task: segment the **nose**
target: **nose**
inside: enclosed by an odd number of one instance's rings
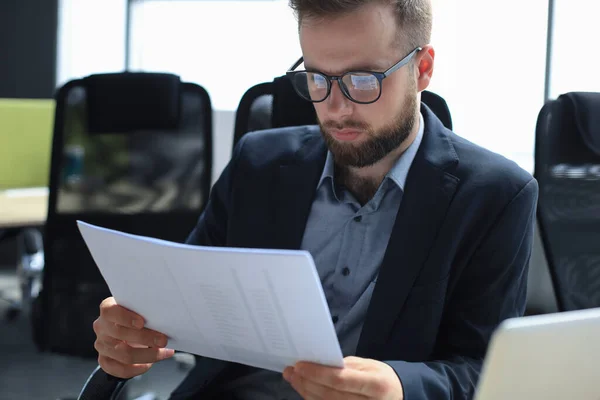
[[[343,93],[339,81],[333,81],[330,94],[326,100],[327,108],[328,113],[333,117],[337,117],[344,116],[351,114],[352,108],[352,103]]]

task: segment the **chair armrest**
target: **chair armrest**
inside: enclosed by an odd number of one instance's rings
[[[92,373],[86,382],[81,392],[78,397],[78,400],[115,400],[124,387],[128,380],[126,379],[117,378],[108,374],[98,366]]]

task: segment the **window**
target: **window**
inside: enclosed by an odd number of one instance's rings
[[[598,19],[600,15],[600,2],[587,0],[555,0],[554,25],[550,82],[550,97],[555,98],[564,93],[575,91],[593,91],[600,92],[600,54],[597,49],[600,36],[600,23]]]
[[[442,95],[447,101],[453,117],[454,130],[458,135],[514,160],[527,170],[533,171],[533,149],[537,116],[544,102],[544,92],[548,4],[546,0],[509,0],[494,2],[475,0],[434,0],[434,28],[432,43],[437,51],[435,70],[430,90]]]
[[[449,104],[457,134],[516,161],[527,170],[533,171],[533,150],[536,120],[544,101],[548,0],[485,2],[478,0],[434,0],[434,29],[432,42],[436,49],[436,67],[430,90],[442,95]],[[198,83],[209,91],[217,114],[217,138],[232,126],[233,114],[244,92],[254,85],[280,75],[301,55],[296,22],[286,0],[191,1],[181,0],[134,0],[131,7],[130,70],[174,72],[184,80]],[[86,1],[84,6],[79,0],[62,0],[70,10],[61,9],[61,18],[59,83],[69,78],[94,72],[123,70],[125,61],[125,0]],[[558,0],[552,90],[554,94],[570,90],[593,90],[592,80],[600,90],[600,79],[590,73],[600,66],[599,56],[585,47],[600,31],[594,19],[600,7],[587,0]],[[570,61],[584,54],[587,70],[579,71],[581,63]],[[216,171],[224,164],[217,150]],[[223,143],[223,157],[229,153],[229,147]]]
[[[82,77],[93,73],[112,72],[119,72],[125,70],[125,50],[126,8],[127,0],[104,0],[100,1],[84,0],[59,0],[59,13],[57,78],[56,76],[57,86],[61,86],[69,80]]]
[[[177,74],[184,80],[197,83],[208,89],[214,109],[235,111],[245,91],[256,84],[272,80],[276,76],[282,75],[301,55],[297,34],[297,25],[292,12],[285,0],[267,1],[138,1],[132,6],[131,61],[131,70],[170,72]]]

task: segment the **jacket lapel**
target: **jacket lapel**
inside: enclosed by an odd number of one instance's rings
[[[273,242],[274,248],[285,249],[299,249],[301,244],[309,214],[326,158],[326,147],[317,128],[310,130],[306,141],[290,162],[280,165],[277,178],[277,182],[273,187],[277,189],[274,195],[274,222]]]
[[[442,125],[424,105],[422,111],[425,122],[425,130],[423,140],[409,172],[402,201],[398,211],[394,226],[382,264],[363,327],[356,354],[363,357],[377,357],[386,341],[397,317],[422,267],[426,263],[427,258],[457,187],[458,179],[450,173],[459,160]]]

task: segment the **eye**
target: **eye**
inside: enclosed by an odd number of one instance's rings
[[[312,80],[314,85],[318,88],[323,89],[327,88],[327,81],[324,76],[323,76],[319,74],[312,74]]]
[[[372,75],[360,74],[350,74],[350,81],[353,89],[360,90],[374,90],[378,89],[378,81],[376,77]]]

